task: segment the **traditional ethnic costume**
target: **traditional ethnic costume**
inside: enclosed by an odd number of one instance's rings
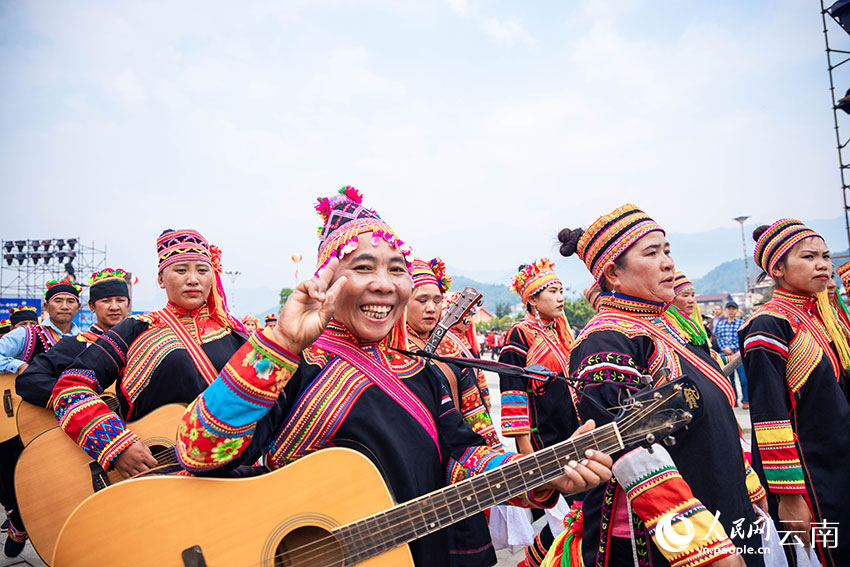
[[[16,391],[26,402],[42,407],[47,407],[56,383],[63,371],[68,368],[75,359],[80,354],[102,334],[103,330],[95,323],[88,330],[71,337],[66,337],[57,342],[50,350],[34,358],[26,370],[16,379]],[[129,291],[125,270],[108,268],[93,274],[88,281],[90,303],[106,297],[125,297],[129,299]]]
[[[443,384],[450,393],[456,410],[460,412],[464,420],[475,432],[482,436],[491,448],[498,450],[502,447],[477,386],[476,370],[471,368],[462,368],[454,364],[437,361],[429,361],[443,380]],[[485,514],[481,512],[452,525],[448,529],[451,565],[459,567],[491,566],[496,564],[497,559],[490,535]],[[435,258],[427,262],[415,257],[409,265],[414,288],[429,284],[437,286],[443,295],[447,292],[451,284],[451,279],[446,273],[445,265],[441,259]],[[408,325],[408,342],[411,350],[423,349],[427,341],[427,337],[420,337]],[[445,356],[462,356],[459,352]],[[441,342],[455,343],[445,338]]]
[[[838,318],[845,327],[850,331],[850,310],[847,306],[840,293],[836,289],[835,298],[831,302],[832,306],[835,311]],[[846,292],[850,291],[850,261],[836,268],[836,272],[839,276]]]
[[[255,326],[256,330],[261,329],[260,322],[256,316],[251,313],[248,313],[242,317],[240,321],[247,330],[247,323],[253,322]]]
[[[570,357],[570,374],[575,378],[599,383],[576,382],[580,419],[595,419],[597,426],[612,421],[612,414],[627,395],[648,387],[641,376],[649,375],[652,387],[683,374],[693,380],[700,390],[704,413],[686,429],[676,432],[677,445],[668,448],[669,455],[658,445],[653,456],[640,449],[615,460],[615,479],[584,493],[582,552],[586,567],[630,565],[666,565],[690,567],[710,563],[722,555],[734,553],[736,545],[761,546],[760,535],[745,533],[733,543],[726,534],[733,534],[733,522],[742,519],[747,527],[757,520],[752,504],[765,494],[743,456],[736,419],[732,409],[733,395],[729,384],[704,346],[695,347],[666,322],[664,304],[612,293],[602,298],[599,310],[576,339]],[[664,230],[635,205],[625,205],[596,220],[579,238],[576,250],[598,283],[603,279],[603,266],[614,261],[647,233]],[[674,518],[671,525],[680,535],[688,529],[680,524],[686,515],[697,535],[677,552],[659,548],[653,536],[659,520],[667,514],[683,514]],[[763,565],[762,557],[745,555],[747,566]],[[579,565],[574,551],[566,564]],[[719,512],[719,522],[712,528],[715,514]]]
[[[4,335],[9,332],[11,331],[11,323],[9,319],[4,319],[0,320],[0,336]]]
[[[665,315],[669,324],[675,328],[679,335],[685,337],[690,344],[697,346],[710,345],[706,329],[702,323],[701,317],[697,320],[699,313],[698,308],[694,307],[694,313],[686,313],[675,305],[671,303],[666,310]],[[676,271],[674,275],[674,297],[689,290],[695,290],[694,286],[686,276],[680,271]]]
[[[391,345],[406,347],[405,327],[401,317],[388,337],[377,343],[363,343],[334,319],[316,342],[298,355],[288,352],[275,342],[271,328],[254,334],[231,360],[213,384],[189,407],[178,430],[178,453],[182,466],[195,474],[215,474],[254,461],[265,451],[267,464],[274,470],[324,447],[347,447],[365,454],[382,473],[397,502],[405,502],[473,474],[485,471],[521,456],[495,451],[462,420],[433,366],[390,349]],[[320,199],[318,209],[323,218],[318,263],[320,271],[331,257],[341,257],[357,249],[359,234],[371,234],[374,246],[382,239],[409,258],[410,249],[377,214],[361,205],[362,197],[353,187],[344,187],[340,196]],[[410,545],[416,566],[444,567],[450,563],[449,540],[445,529],[419,539]],[[552,491],[539,491],[514,500],[517,504],[542,505],[553,501]]]
[[[268,313],[264,318],[265,328],[274,327],[277,322],[279,316],[275,313]]]
[[[574,404],[574,393],[570,385],[564,380],[527,379],[503,374],[500,378],[501,402],[501,433],[508,438],[528,434],[535,451],[551,446],[568,438],[579,426]],[[567,319],[563,313],[553,321],[547,321],[529,313],[508,331],[505,345],[500,352],[499,361],[519,367],[540,364],[565,376],[569,374],[569,359],[573,338]],[[522,268],[513,278],[511,289],[521,297],[524,304],[528,304],[530,298],[553,284],[561,284],[549,259],[544,258]],[[532,567],[539,566],[554,538],[548,523],[535,538],[534,543],[526,548],[526,564]]]
[[[759,308],[740,331],[745,366],[750,379],[750,412],[753,429],[753,463],[767,489],[771,515],[778,520],[778,499],[782,493],[803,494],[812,514],[812,526],[838,527],[837,548],[823,544],[822,536],[813,535],[821,563],[826,567],[850,565],[850,541],[841,535],[850,525],[850,437],[847,433],[850,420],[850,396],[847,383],[850,358],[846,335],[839,327],[828,322],[829,309],[822,311],[815,296],[776,287],[772,299]],[[756,263],[771,277],[776,265],[793,246],[805,238],[819,235],[798,221],[783,219],[770,226],[758,239],[754,255]],[[785,546],[790,553],[794,546]]]
[[[16,373],[22,364],[31,364],[38,355],[48,352],[63,338],[70,339],[81,331],[72,323],[68,333],[63,332],[48,319],[42,324],[27,325],[13,330],[0,338],[0,367],[1,371]],[[18,435],[0,444],[0,500],[9,515],[10,522],[4,550],[7,556],[14,557],[20,554],[28,537],[17,507],[14,485],[14,469],[23,447]],[[48,302],[56,296],[66,295],[75,298],[79,303],[80,286],[67,276],[61,280],[52,280],[47,282],[43,301]],[[38,321],[35,308],[23,306],[10,314],[14,325],[22,321]]]
[[[168,403],[190,403],[211,382],[245,340],[241,325],[229,314],[220,278],[220,251],[193,230],[167,230],[158,239],[159,271],[177,262],[199,261],[211,264],[214,275],[210,293],[202,307],[190,311],[169,302],[163,310],[132,316],[97,338],[92,347],[85,349],[61,375],[53,391],[51,404],[64,431],[106,470],[125,448],[140,439],[124,423],[141,417]],[[98,395],[117,380],[118,414],[111,411]]]

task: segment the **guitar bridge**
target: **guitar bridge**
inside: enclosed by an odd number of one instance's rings
[[[183,560],[184,567],[207,567],[201,547],[198,544],[182,551],[181,555]]]
[[[4,410],[8,417],[13,417],[14,413],[14,409],[12,406],[12,395],[10,389],[5,389],[3,396],[3,402]]]
[[[92,479],[92,487],[94,492],[97,492],[111,485],[106,472],[96,461],[91,461],[89,464],[90,472]]]

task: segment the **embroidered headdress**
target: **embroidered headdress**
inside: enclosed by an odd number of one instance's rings
[[[380,218],[376,211],[362,206],[362,194],[352,186],[345,186],[340,189],[337,195],[319,198],[315,208],[324,222],[319,229],[319,245],[316,275],[332,257],[342,258],[357,248],[359,234],[372,233],[372,244],[376,245],[382,239],[398,249],[409,264],[412,254],[410,247],[396,235],[392,228]]]
[[[179,230],[167,229],[157,238],[157,249],[159,262],[158,269],[160,274],[169,265],[179,262],[196,261],[209,263],[213,269],[214,277],[210,292],[206,299],[207,307],[211,317],[223,326],[245,332],[243,326],[229,313],[226,297],[221,280],[222,267],[221,262],[221,251],[216,245],[209,245],[206,239],[196,231],[187,229]]]
[[[597,283],[601,281],[604,266],[609,262],[613,262],[641,238],[650,232],[659,231],[666,234],[663,228],[659,225],[643,211],[633,204],[626,204],[598,218],[585,231],[565,229],[559,233],[558,238],[562,242],[561,255],[568,256],[576,252],[587,267]]]
[[[127,276],[126,272],[122,269],[115,269],[107,268],[92,274],[88,281],[89,288],[89,301],[95,301],[103,298],[120,296],[129,298],[129,288],[126,280]]]
[[[554,271],[554,264],[547,258],[542,258],[538,261],[527,265],[521,266],[517,274],[512,277],[511,290],[518,294],[522,299],[523,303],[527,303],[529,298],[554,283],[562,283]]]
[[[836,271],[841,279],[843,285],[846,290],[850,291],[850,262],[848,262],[836,268]]]
[[[258,318],[254,315],[251,313],[246,313],[241,319],[241,323],[243,323],[243,325],[248,322],[253,321],[256,326],[258,327],[260,326],[260,322]]]
[[[695,289],[694,285],[691,282],[682,272],[677,270],[674,275],[674,296],[678,295],[686,291]]]
[[[8,333],[11,329],[11,324],[9,319],[4,319],[0,320],[0,335],[2,335]]]
[[[773,271],[776,265],[793,246],[802,240],[813,236],[823,238],[798,220],[790,219],[780,219],[772,224],[757,237],[754,253],[754,260],[769,276],[773,277]]]
[[[79,301],[80,292],[82,288],[70,276],[66,276],[60,280],[51,280],[46,283],[46,289],[44,293],[44,297],[45,301],[49,301],[54,297],[58,295],[71,295]]]
[[[264,318],[265,324],[268,325],[273,322],[277,322],[278,318],[278,317],[277,313],[268,313]]]
[[[428,261],[418,258],[414,258],[410,264],[410,270],[414,288],[426,284],[434,284],[440,289],[441,293],[445,293],[450,289],[452,278],[446,274],[446,268],[444,262],[439,258],[434,258]]]
[[[13,326],[24,321],[33,321],[38,322],[38,317],[36,307],[32,306],[25,306],[25,305],[10,309],[10,325]]]

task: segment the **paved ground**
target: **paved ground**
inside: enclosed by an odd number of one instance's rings
[[[10,559],[0,554],[0,567],[9,566],[34,567],[41,567],[45,565],[41,560],[29,542],[22,553],[18,558]],[[495,373],[486,372],[487,380],[493,405],[492,412],[497,431],[500,431],[499,422],[500,410],[498,377]],[[512,553],[506,549],[497,551],[498,567],[513,567],[524,557],[522,549]],[[735,412],[739,422],[744,431],[745,439],[749,440],[751,426],[748,411],[737,407]],[[514,450],[515,446],[512,440],[503,438],[502,441],[509,450]],[[541,518],[534,526],[541,530],[545,519]],[[5,542],[5,536],[1,535],[0,539]]]

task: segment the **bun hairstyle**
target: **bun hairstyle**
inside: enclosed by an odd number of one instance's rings
[[[518,272],[522,272],[521,271],[529,266],[528,264],[521,264],[517,269]]]
[[[753,240],[757,242],[761,236],[769,227],[768,225],[762,225],[753,230],[752,236]]]
[[[565,257],[569,257],[576,253],[577,245],[584,232],[584,230],[580,228],[573,229],[565,228],[558,232],[558,239],[561,243],[559,250],[560,254]]]

